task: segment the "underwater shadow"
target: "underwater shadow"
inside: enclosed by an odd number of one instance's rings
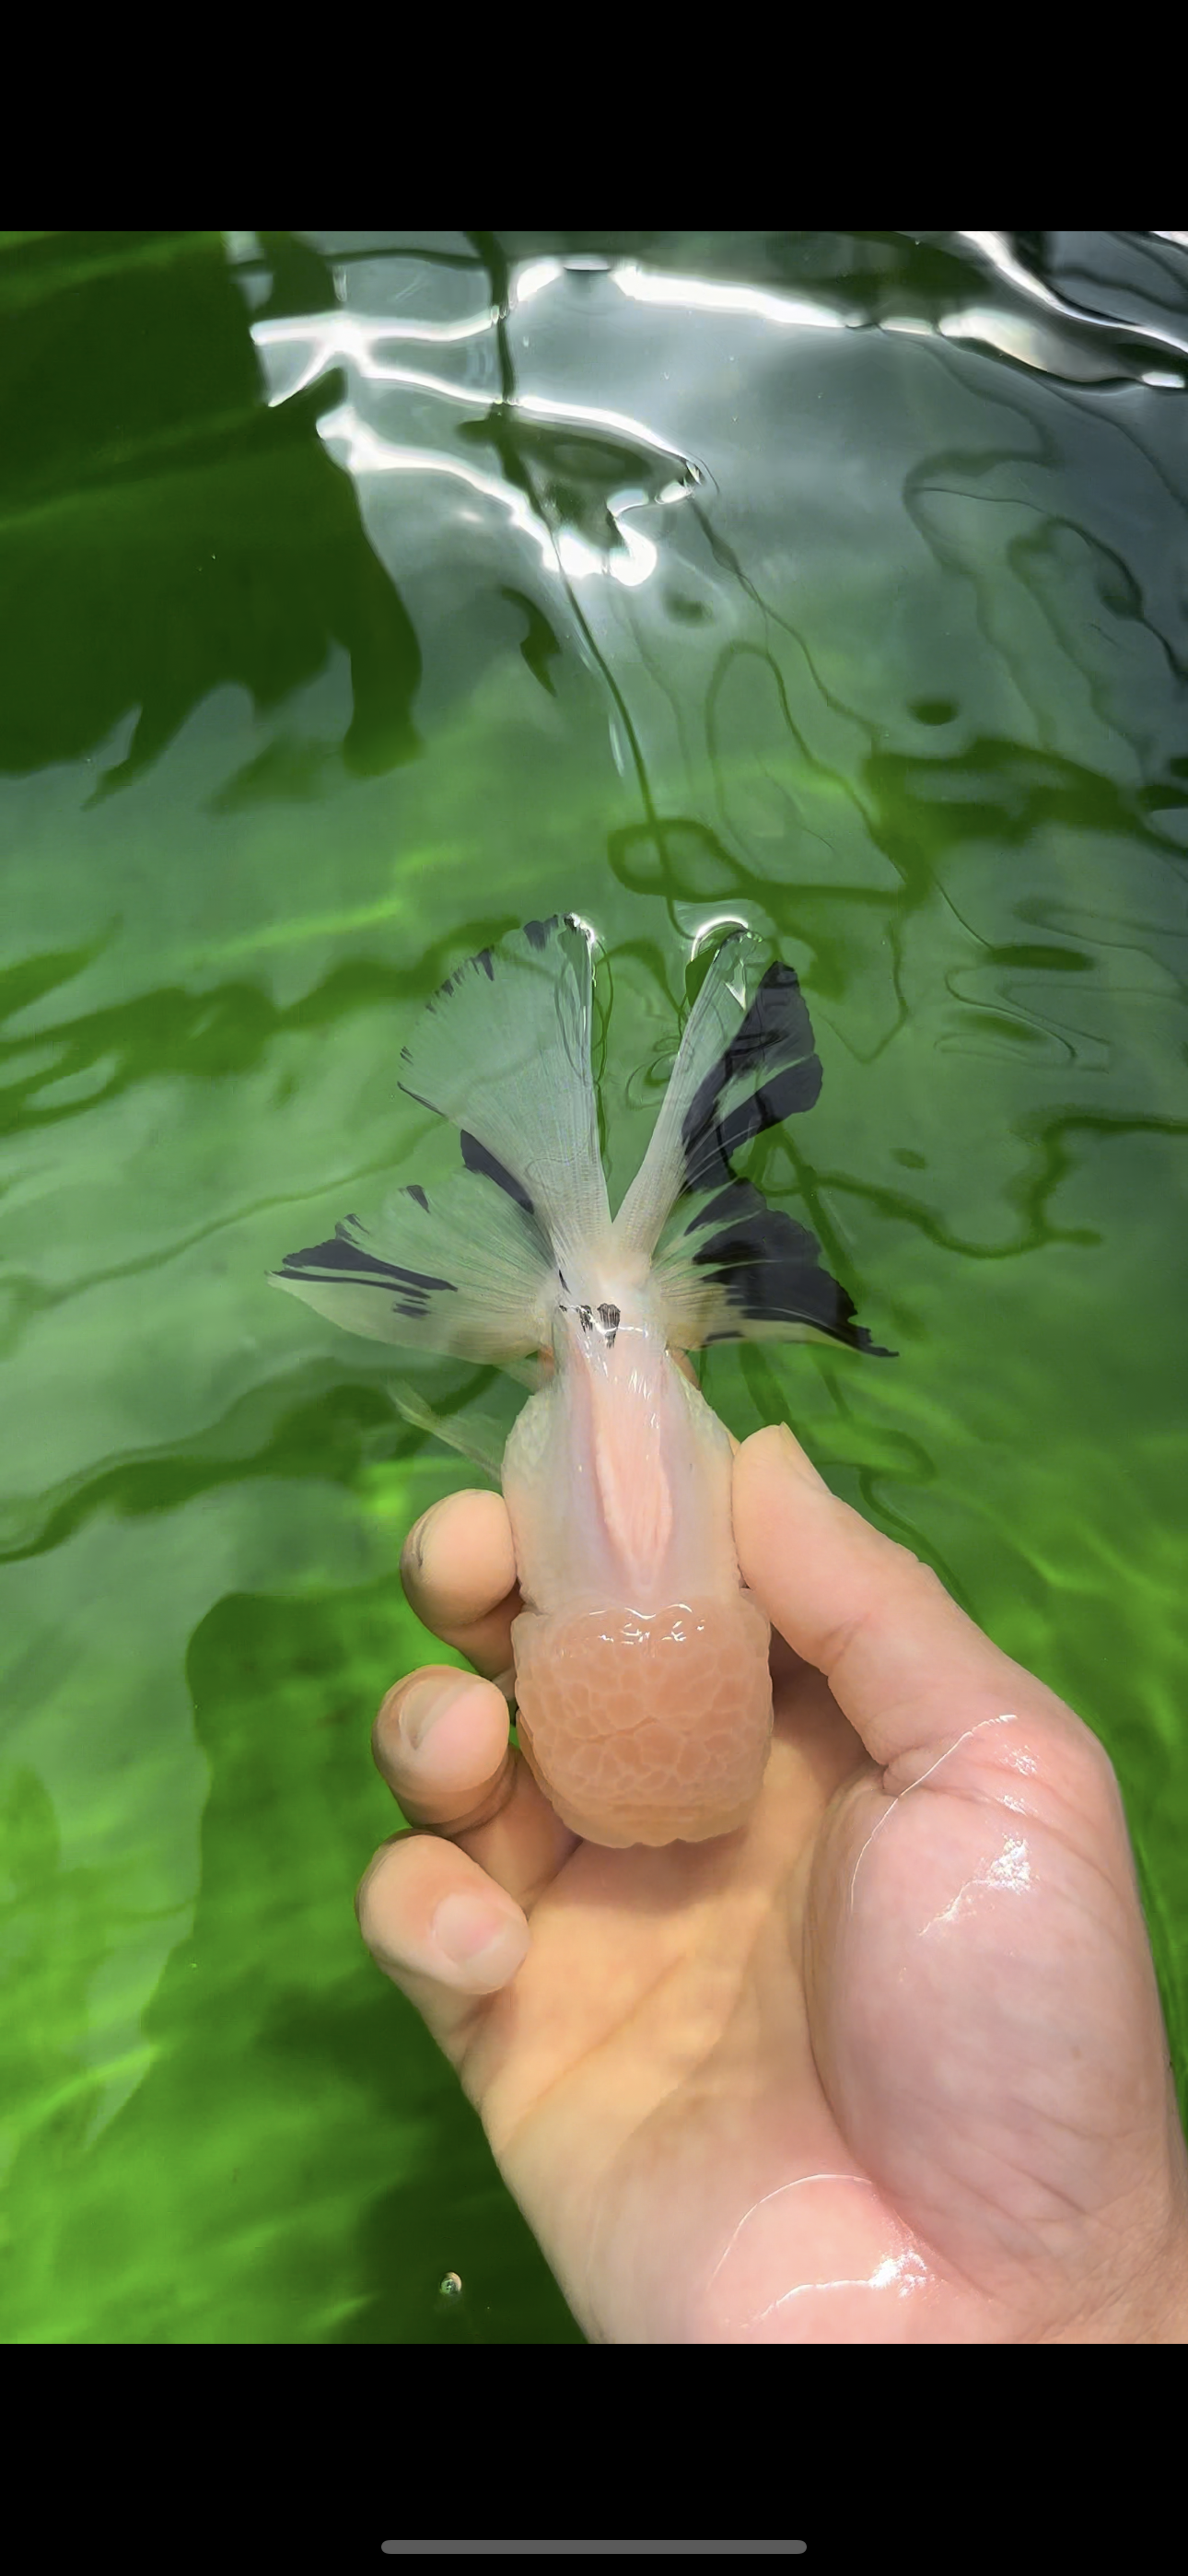
[[[15,774],[85,757],[135,714],[127,755],[100,778],[99,796],[139,776],[163,751],[206,695],[229,684],[247,689],[258,711],[273,707],[321,671],[335,643],[350,659],[354,711],[340,751],[353,772],[378,775],[420,749],[411,713],[422,661],[411,620],[366,536],[352,479],[332,461],[318,434],[318,417],[341,399],[341,377],[328,376],[284,405],[268,407],[247,311],[219,234],[164,232],[57,234],[11,246],[0,259],[0,578],[7,609],[0,638],[0,772]],[[287,235],[268,235],[272,313],[333,306],[333,282],[319,257]]]

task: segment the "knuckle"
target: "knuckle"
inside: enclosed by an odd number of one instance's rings
[[[940,1576],[928,1562],[900,1543],[895,1541],[904,1576],[913,1583],[924,1607],[945,1604],[952,1607],[952,1597]]]

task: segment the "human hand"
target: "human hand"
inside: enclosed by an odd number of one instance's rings
[[[425,1667],[390,1692],[376,1721],[375,1758],[414,1829],[381,1848],[359,1889],[360,1924],[375,1958],[420,2010],[481,2114],[496,2159],[589,2340],[609,2342],[1163,2342],[1188,2334],[1188,2168],[1120,1798],[1105,1752],[1063,1702],[985,1639],[924,1567],[833,1496],[788,1431],[766,1430],[735,1456],[734,1523],[741,1571],[772,1621],[776,1735],[760,1801],[747,1827],[714,1843],[610,1851],[580,1842],[560,1824],[507,1739],[510,1626],[519,1606],[507,1513],[495,1494],[454,1495],[419,1522],[404,1551],[404,1588],[422,1620],[488,1678]]]

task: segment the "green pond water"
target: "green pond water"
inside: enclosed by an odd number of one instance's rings
[[[931,1561],[990,1634],[1067,1696],[1105,1740],[1121,1775],[1180,2074],[1188,1898],[1183,1395],[1188,814],[1188,237],[1141,235],[311,235],[6,235],[0,259],[0,973],[3,996],[0,1813],[4,1871],[4,2335],[28,2343],[580,2342],[443,2060],[358,1945],[352,1890],[395,1815],[369,1761],[368,1728],[384,1688],[427,1651],[395,1575],[409,1521],[474,1471],[400,1418],[388,1394],[400,1360],[268,1292],[265,1271],[401,1178],[431,1177],[432,1125],[395,1087],[408,1020],[451,966],[530,915],[575,908],[601,941],[606,1149],[613,1194],[643,1152],[698,937],[726,918],[770,934],[801,973],[826,1074],[819,1107],[757,1148],[749,1169],[813,1230],[893,1364],[810,1347],[712,1352],[704,1387],[736,1433],[787,1416],[837,1490]],[[515,1399],[483,1372],[415,1365],[422,1395],[468,1419]]]

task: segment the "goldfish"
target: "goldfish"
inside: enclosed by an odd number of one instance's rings
[[[751,931],[733,930],[719,944],[688,1016],[642,1164],[612,1217],[600,1148],[592,1052],[594,996],[591,936],[572,914],[534,921],[467,961],[440,986],[401,1052],[400,1091],[459,1129],[462,1166],[438,1187],[401,1186],[371,1225],[349,1215],[326,1242],[288,1255],[271,1282],[351,1331],[395,1344],[539,1374],[506,1442],[501,1468],[522,1606],[512,1625],[517,1735],[531,1773],[559,1816],[579,1836],[608,1847],[704,1841],[744,1825],[759,1794],[773,1734],[768,1620],[741,1577],[731,1527],[731,1438],[675,1356],[741,1339],[817,1340],[889,1357],[854,1320],[853,1300],[823,1267],[816,1238],[734,1169],[752,1138],[815,1104],[823,1073],[798,975]]]

